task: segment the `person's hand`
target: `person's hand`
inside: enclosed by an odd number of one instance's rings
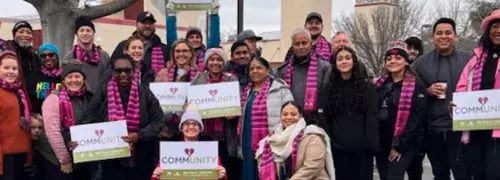
[[[156,179],[160,179],[162,175],[162,173],[163,173],[161,168],[159,167],[157,167],[154,171],[152,177]]]
[[[221,167],[220,165],[216,167],[216,169],[218,173],[218,179],[223,179],[226,175],[226,170],[222,165]]]
[[[166,9],[165,9],[168,16],[176,16],[175,4],[174,6],[173,1],[170,0],[166,6]]]
[[[136,143],[139,139],[139,137],[138,137],[137,133],[130,133],[126,136],[122,136],[122,138],[125,142],[130,143]]]
[[[212,4],[212,11],[211,9],[210,14],[215,15],[217,15],[219,12],[220,6],[220,2],[219,4],[218,0],[214,0]]]
[[[69,150],[72,151],[78,147],[78,142],[74,141],[70,141],[68,144]]]
[[[389,161],[392,162],[396,160],[397,163],[400,159],[401,157],[401,154],[395,150],[393,149],[392,148],[389,156]]]
[[[449,116],[453,119],[453,108],[456,107],[456,106],[457,105],[452,102],[450,102],[448,108],[449,112]]]
[[[64,173],[66,174],[70,174],[72,171],[72,163],[70,162],[66,164],[61,164],[60,170]]]
[[[230,114],[226,114],[225,118],[227,119],[225,120],[230,120],[235,118],[236,117],[232,114],[234,113],[228,113]]]
[[[428,88],[427,89],[429,95],[438,96],[445,93],[446,88],[444,87],[439,83],[435,83],[433,84]]]

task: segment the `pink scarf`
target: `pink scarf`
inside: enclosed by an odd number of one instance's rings
[[[198,69],[202,72],[203,72],[205,67],[204,57],[205,57],[206,50],[205,48],[201,48],[200,52],[198,53],[196,53],[197,61],[196,65],[197,63]]]
[[[132,82],[132,87],[131,85],[129,100],[127,106],[127,113],[125,113],[121,100],[116,79],[113,77],[110,82],[109,81],[107,85],[108,111],[108,115],[109,121],[115,121],[126,120],[129,133],[132,132],[137,132],[139,124],[140,118],[139,110],[140,110],[139,98],[138,83],[135,79]]]
[[[261,90],[257,92],[255,100],[253,102],[251,112],[252,137],[252,150],[255,151],[257,150],[258,142],[269,134],[267,118],[268,118],[267,109],[267,96],[270,88],[271,82],[270,78],[267,77]],[[242,93],[241,101],[242,107],[245,107],[248,99],[250,88],[253,88],[254,84],[252,81],[247,86]],[[243,117],[240,117],[240,120],[238,121],[238,125],[237,129],[238,135],[242,134]]]
[[[141,76],[142,62],[138,62],[135,69],[133,77],[135,82],[136,80],[139,84],[141,81]]]
[[[209,119],[205,119],[203,120],[204,126],[204,133],[209,136],[217,140],[224,140],[224,125],[223,123],[224,119],[222,118],[213,118]],[[221,74],[221,76],[219,80],[215,80],[210,77],[210,75],[209,74],[206,80],[207,84],[211,84],[223,82],[225,81],[225,77],[224,74]]]
[[[87,92],[87,88],[85,84],[81,89],[75,92],[67,90],[67,89],[63,87],[60,89],[59,96],[59,105],[60,117],[62,121],[62,125],[66,128],[68,128],[74,125],[75,125],[75,119],[72,104],[70,100],[70,96],[73,97],[77,96],[82,96]]]
[[[42,66],[41,68],[41,72],[45,75],[52,78],[56,77],[60,77],[62,72],[62,69],[59,67],[51,69],[47,69],[46,67]]]
[[[411,73],[405,72],[403,82],[402,88],[399,100],[398,108],[395,126],[393,136],[393,142],[399,142],[399,137],[404,133],[410,115],[410,111],[412,106],[413,95],[415,88],[415,77]],[[376,84],[375,84],[377,88],[380,88],[383,84],[388,78],[388,75],[385,75],[377,80]]]
[[[307,75],[307,79],[305,91],[304,110],[307,112],[312,112],[316,110],[317,108],[317,102],[316,104],[317,96],[317,85],[318,69],[318,65],[317,56],[315,53],[311,53],[310,58],[309,67]],[[287,70],[285,76],[285,81],[288,85],[290,89],[290,91],[293,87],[292,81],[293,77],[294,67],[295,60],[293,54],[288,62],[288,65]]]
[[[169,69],[168,77],[168,81],[166,82],[176,82],[175,76],[176,74],[176,65],[172,65]],[[189,73],[189,80],[193,80],[195,78],[196,74],[196,72],[194,68],[190,67],[189,70],[188,75]]]
[[[92,49],[93,53],[92,57],[90,60],[85,49],[81,48],[80,45],[77,44],[73,46],[73,51],[75,55],[75,58],[80,62],[88,62],[88,63],[96,65],[99,64],[100,58],[99,50],[98,50],[96,45],[94,44],[92,45]]]
[[[164,59],[164,55],[162,49],[160,45],[153,47],[152,51],[151,60],[151,67],[155,73],[155,77],[158,73],[158,72],[164,68],[166,63]]]
[[[276,168],[273,158],[273,153],[270,147],[270,146],[269,142],[266,142],[264,146],[263,153],[262,151],[261,164],[260,166],[261,170],[259,175],[261,178],[259,179],[272,180],[276,180],[276,178],[277,174],[271,175],[267,174],[263,174],[263,172],[277,172],[274,170],[268,170],[268,168]],[[299,141],[302,137],[304,133],[304,129],[299,132],[299,133],[294,139],[292,146],[292,152],[291,157],[292,155],[292,176],[295,172],[296,163],[297,157],[298,147]],[[272,166],[268,165],[272,163]]]
[[[21,87],[21,82],[18,80],[12,83],[7,82],[2,79],[0,79],[0,88],[1,88],[8,91],[16,93],[15,92],[17,91],[19,94],[21,98],[21,102],[23,107],[23,113],[21,117],[20,122],[21,127],[27,131],[28,129],[29,131],[30,115],[30,110],[26,94],[25,93]]]
[[[331,51],[330,45],[326,39],[322,36],[320,36],[319,39],[316,44],[314,49],[313,50],[314,53],[312,54],[318,54],[326,61],[330,62],[332,54]]]

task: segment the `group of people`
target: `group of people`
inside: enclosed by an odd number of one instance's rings
[[[240,33],[230,50],[230,57],[220,46],[220,19],[217,4],[210,13],[210,32],[205,46],[201,29],[189,28],[185,38],[177,38],[175,11],[167,7],[167,45],[155,33],[156,18],[149,12],[142,12],[137,17],[136,31],[118,45],[111,56],[94,43],[95,25],[86,17],[79,17],[74,24],[77,42],[69,53],[63,55],[55,44],[45,43],[35,52],[31,45],[33,37],[31,25],[25,21],[17,22],[12,31],[14,40],[0,42],[0,180],[47,179],[67,180],[112,179],[139,180],[160,179],[162,171],[159,165],[159,141],[218,141],[219,156],[218,179],[265,180],[304,179],[327,180],[373,180],[374,163],[382,180],[403,180],[406,172],[410,180],[422,180],[422,162],[427,153],[435,180],[450,180],[450,169],[456,180],[488,179],[500,179],[500,156],[496,150],[499,146],[497,130],[452,131],[452,93],[500,88],[500,81],[496,81],[500,48],[500,11],[495,11],[483,21],[481,27],[484,33],[473,54],[456,50],[456,28],[453,19],[441,18],[433,26],[432,38],[435,49],[424,55],[422,41],[416,37],[392,42],[385,54],[385,73],[374,80],[368,77],[369,71],[353,49],[347,33],[338,31],[330,42],[322,35],[323,23],[321,14],[313,12],[307,16],[303,28],[298,28],[291,34],[292,44],[282,65],[274,69],[263,57],[256,43],[262,39],[249,29]],[[242,115],[237,117],[229,114],[224,117],[203,119],[198,112],[195,105],[187,103],[184,111],[164,112],[149,85],[156,82],[186,82],[196,85],[238,81],[241,94]],[[70,138],[70,127],[77,125],[126,120],[128,135],[121,138],[130,145],[132,157],[75,164],[71,154],[79,145]]]

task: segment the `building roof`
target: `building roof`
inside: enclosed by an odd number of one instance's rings
[[[281,39],[281,31],[270,31],[266,32],[263,32],[258,35],[263,38],[264,41],[269,40],[277,40]]]

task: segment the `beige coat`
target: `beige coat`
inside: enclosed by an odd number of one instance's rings
[[[325,143],[319,135],[314,134],[310,134],[303,138],[300,142],[298,147],[297,158],[295,169],[295,173],[293,175],[290,180],[330,180],[327,170],[325,160],[327,152],[325,151],[326,147]]]

